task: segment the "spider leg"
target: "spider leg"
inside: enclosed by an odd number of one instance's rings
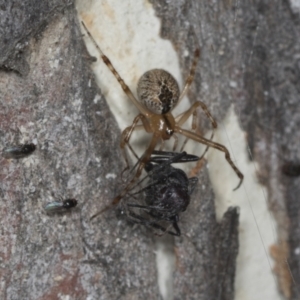
[[[172,138],[174,138],[175,142],[174,140],[173,151],[177,150],[176,149],[178,144],[178,138],[175,133],[174,135],[173,133]],[[179,152],[182,152],[182,148],[181,151]]]
[[[225,156],[225,158],[240,179],[238,186],[233,190],[237,190],[239,188],[243,181],[244,176],[236,166],[233,162],[230,156],[228,149],[224,146],[218,143],[214,142],[199,135],[190,131],[181,128],[177,126],[175,126],[175,132],[181,133],[183,135],[198,142],[208,146],[219,150],[220,151],[224,152]]]
[[[211,123],[213,128],[210,140],[212,140],[214,135],[214,131],[217,127],[217,123],[212,116],[209,111],[206,105],[201,101],[197,101],[185,112],[176,118],[176,123],[178,126],[182,126],[188,119],[191,115],[193,115],[192,124],[192,130],[196,131],[197,125],[197,108],[200,106],[205,114],[209,119]],[[188,140],[188,138],[186,138],[184,142],[180,151],[182,151],[184,148]],[[201,155],[200,159],[203,158],[206,153],[207,152],[209,147],[206,147],[205,152]]]
[[[178,101],[177,104],[178,106],[178,104],[182,99],[185,95],[193,80],[195,75],[196,68],[200,55],[200,48],[196,49],[194,53],[194,57],[190,71],[189,75],[186,80],[185,85],[182,91]]]
[[[129,142],[130,137],[129,136],[127,143],[126,143],[129,149],[137,160],[139,159],[138,155],[136,153]],[[144,126],[142,125],[136,125],[134,129],[135,131],[144,129]],[[125,127],[125,130],[129,128],[128,126],[126,129]]]
[[[122,173],[121,177],[125,171],[129,169],[129,163],[128,158],[125,148],[126,144],[130,150],[137,160],[139,160],[139,159],[133,148],[131,146],[129,142],[129,141],[134,130],[139,130],[144,129],[144,126],[142,125],[137,125],[138,122],[144,118],[143,115],[139,114],[140,115],[136,116],[131,126],[128,127],[123,130],[121,138],[120,146],[124,160],[125,160],[126,166],[122,172]]]
[[[160,138],[161,137],[154,134],[153,135],[150,144],[140,160],[139,160],[136,173],[135,175],[121,194],[114,199],[114,202],[117,201],[117,204],[123,196],[130,190],[135,182],[140,176],[147,162],[150,161],[152,153],[154,150]]]
[[[113,207],[118,204],[123,197],[131,190],[136,181],[140,176],[141,175],[146,163],[150,160],[152,152],[153,152],[160,138],[161,137],[154,134],[153,135],[150,144],[140,160],[138,164],[136,173],[134,177],[132,178],[128,184],[119,195],[114,198],[112,202],[103,209],[92,216],[91,216],[90,220],[94,219],[96,217],[105,211]]]
[[[163,138],[161,141],[161,144],[159,148],[159,151],[162,151],[164,147],[164,143],[165,145]]]
[[[176,124],[179,126],[182,126],[192,114],[194,114],[196,110],[199,106],[201,107],[203,111],[210,120],[214,129],[218,128],[217,127],[217,123],[212,116],[209,111],[206,105],[201,101],[197,101],[186,111],[179,116],[179,119],[177,116],[176,120]],[[193,120],[193,127],[196,128],[196,120]]]
[[[145,107],[136,99],[131,91],[119,74],[112,64],[108,57],[105,55],[87,28],[83,21],[81,22],[86,32],[97,49],[98,50],[103,61],[107,66],[118,81],[122,88],[125,93],[134,104],[140,112],[141,113],[147,117],[151,115],[151,112]]]

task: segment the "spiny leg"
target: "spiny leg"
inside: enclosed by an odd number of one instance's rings
[[[194,58],[190,72],[190,73],[186,81],[185,86],[180,96],[178,103],[181,101],[192,82],[195,75],[195,72],[196,68],[200,55],[200,49],[196,49],[195,51]],[[217,124],[209,112],[206,106],[203,102],[199,101],[198,100],[199,104],[197,105],[200,105],[205,113],[211,121],[214,128],[217,128]],[[186,114],[187,113],[189,112],[189,110],[193,109],[193,105],[186,113],[183,114],[182,119],[180,118],[179,124],[177,123],[178,126],[180,126],[185,122],[190,115]],[[196,121],[196,113],[197,112],[193,111],[193,120],[192,129],[194,130],[196,129],[196,125],[194,125]],[[182,151],[186,144],[188,139],[185,139],[185,140],[181,149],[181,151]],[[208,149],[207,147],[206,149],[202,155],[201,158],[204,156]],[[214,135],[214,132],[213,131],[210,139],[211,141]],[[186,116],[188,115],[187,119]]]
[[[129,141],[134,130],[137,130],[144,129],[144,126],[142,125],[137,125],[138,122],[144,118],[144,116],[140,114],[137,116],[136,116],[131,126],[128,127],[124,129],[122,133],[120,146],[124,160],[125,160],[126,166],[125,168],[122,172],[122,174],[127,170],[129,169],[129,163],[128,158],[125,148],[126,144],[130,150],[137,160],[139,160],[139,158],[130,144]]]
[[[191,115],[193,115],[192,126],[192,130],[195,131],[197,127],[197,108],[200,106],[205,114],[207,116],[211,123],[213,128],[210,140],[212,140],[214,135],[214,131],[217,127],[217,123],[212,116],[207,107],[202,101],[197,101],[185,112],[178,117],[176,118],[176,122],[177,126],[182,126],[188,119]],[[184,151],[183,150],[188,140],[188,138],[186,138],[184,142],[180,151]],[[201,156],[200,159],[202,159],[208,150],[209,146],[208,148],[207,146],[204,152]]]
[[[117,204],[123,196],[127,193],[135,182],[140,176],[144,168],[146,163],[150,160],[152,154],[160,138],[161,137],[157,136],[154,134],[152,137],[150,144],[140,160],[138,164],[137,170],[135,175],[133,179],[131,180],[127,186],[120,195],[115,198],[114,201],[117,201]]]
[[[126,167],[125,168],[122,172],[121,177],[123,177],[124,172],[129,169],[129,163],[127,155],[127,153],[125,149],[126,144],[127,146],[130,150],[137,160],[137,164],[132,168],[131,167],[130,174],[134,171],[140,160],[136,153],[129,142],[129,141],[134,130],[139,130],[143,129],[147,131],[147,132],[151,131],[151,129],[147,120],[142,114],[137,115],[134,120],[132,125],[126,128],[122,133],[121,141],[120,146],[124,158],[126,163]],[[143,124],[144,125],[137,125],[138,121],[141,120]]]
[[[125,161],[126,165],[121,174],[122,183],[125,183],[126,181],[126,179],[134,169],[135,168],[131,168],[131,170],[125,175],[124,176],[125,172],[129,170],[129,163],[127,153],[125,147],[124,149],[120,149],[122,150],[122,154]],[[127,146],[131,152],[134,156],[134,157],[138,159],[138,157],[134,150],[130,144],[129,142],[127,145]],[[124,177],[125,176],[125,180]]]
[[[195,50],[194,55],[193,63],[192,64],[189,75],[186,80],[185,85],[182,91],[177,104],[178,106],[178,104],[182,99],[185,95],[193,80],[195,75],[196,68],[200,55],[200,50],[199,48]]]
[[[165,142],[162,138],[160,142],[162,142],[160,144],[159,151],[163,151],[164,146],[165,144]]]
[[[150,160],[152,154],[157,144],[160,137],[153,134],[150,144],[140,160],[137,169],[135,176],[132,178],[128,184],[120,194],[116,197],[114,199],[111,204],[110,204],[100,211],[98,212],[89,219],[91,220],[93,219],[105,211],[113,207],[119,203],[120,201],[126,194],[132,188],[136,181],[140,176],[141,175],[146,163]]]
[[[83,21],[81,22],[84,28],[94,45],[97,49],[98,50],[103,61],[105,63],[112,73],[116,78],[121,86],[123,90],[130,99],[138,109],[140,112],[146,116],[147,116],[151,113],[136,99],[131,91],[124,81],[114,67],[109,59],[103,52],[87,28]]]
[[[174,139],[173,152],[176,150],[178,143],[178,138],[176,134],[173,134],[172,137]],[[179,151],[182,152],[182,151],[183,150]]]
[[[172,149],[174,149],[171,151],[175,152],[178,144],[178,137],[174,134],[172,134],[171,138],[175,139],[174,140],[174,144]],[[163,151],[165,143],[165,140],[162,139],[161,141],[161,145],[160,146],[159,151]],[[181,150],[180,152],[182,152]]]
[[[219,143],[213,142],[197,134],[187,130],[181,128],[177,126],[175,128],[175,132],[181,133],[182,134],[187,137],[196,141],[203,144],[216,149],[225,153],[225,158],[240,179],[240,181],[238,185],[234,190],[238,189],[242,183],[243,181],[244,176],[236,166],[231,159],[230,154],[227,148]]]
[[[192,126],[191,130],[195,132],[196,132],[198,126],[197,125],[197,120],[198,120],[197,116],[197,112],[196,109],[193,113],[192,122]],[[188,142],[189,138],[186,137],[184,141],[180,150],[181,153],[185,147],[187,142]],[[208,146],[207,146],[203,153],[199,158],[200,159],[202,159],[207,152],[209,148]],[[212,132],[210,138],[210,140],[212,140],[214,136],[214,129],[213,127]],[[199,129],[198,132],[199,134]]]
[[[179,120],[177,116],[176,121],[177,126],[182,126],[188,119],[196,110],[199,106],[201,107],[203,111],[210,120],[213,127],[215,130],[217,127],[217,123],[212,116],[209,111],[206,105],[201,101],[197,101],[186,111],[182,114],[180,115]]]

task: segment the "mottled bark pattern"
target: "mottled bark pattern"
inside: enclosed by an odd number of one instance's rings
[[[155,256],[151,247],[151,237],[140,234],[139,230],[134,231],[122,221],[118,221],[113,210],[90,223],[89,217],[110,202],[119,190],[118,176],[124,167],[119,149],[120,132],[95,82],[90,67],[91,60],[84,46],[75,9],[72,3],[65,4],[61,10],[62,1],[14,1],[13,7],[10,0],[0,8],[1,36],[0,46],[6,49],[1,51],[0,90],[0,133],[1,149],[7,144],[16,144],[22,137],[37,144],[37,149],[30,157],[17,160],[0,159],[0,216],[1,224],[0,247],[0,299],[58,299],[59,295],[77,299],[157,299],[158,291],[156,279]],[[63,214],[46,215],[43,209],[44,204],[60,198],[75,198],[78,202],[77,207]],[[24,48],[15,58],[16,44],[21,42]],[[40,20],[36,15],[43,16]]]
[[[286,298],[300,299],[300,263],[299,259],[300,231],[299,217],[300,213],[299,194],[300,190],[300,176],[288,176],[282,170],[285,164],[299,166],[300,156],[299,140],[300,110],[300,64],[299,60],[300,38],[300,13],[291,1],[278,0],[274,1],[194,1],[190,0],[166,1],[151,0],[158,15],[162,20],[162,36],[171,40],[178,51],[183,70],[187,71],[194,50],[199,42],[201,49],[201,57],[195,80],[190,96],[193,101],[199,98],[207,104],[214,117],[218,120],[222,120],[229,105],[233,103],[243,128],[247,133],[247,139],[255,161],[259,163],[261,182],[267,187],[269,205],[275,217],[279,236],[278,248],[284,248],[294,280],[289,276],[278,278],[279,288]],[[286,264],[280,264],[286,269],[276,273],[289,274]],[[187,50],[190,54],[189,59],[185,56]]]
[[[120,133],[96,85],[88,65],[88,55],[83,45],[72,1],[15,1],[0,3],[0,141],[3,148],[7,143],[18,142],[18,127],[29,142],[36,139],[38,149],[29,157],[19,161],[0,159],[0,207],[1,229],[0,257],[1,299],[55,299],[58,294],[69,295],[73,299],[84,299],[89,296],[98,299],[158,299],[154,256],[151,239],[143,228],[133,229],[117,219],[113,210],[90,223],[89,217],[107,204],[117,193],[120,185],[116,178],[122,170],[119,148]],[[299,135],[300,114],[299,107],[300,68],[299,61],[300,38],[299,17],[289,6],[290,2],[281,0],[269,1],[209,1],[187,0],[165,1],[151,0],[158,16],[162,21],[162,36],[171,40],[179,54],[183,75],[187,77],[194,51],[200,43],[201,58],[190,94],[192,101],[202,99],[217,120],[222,120],[230,104],[234,104],[255,159],[260,165],[260,178],[268,189],[270,207],[274,211],[282,244],[288,241],[291,268],[296,284],[292,284],[291,299],[299,299],[300,267],[297,252],[300,237],[299,200],[300,177],[290,177],[281,172],[286,161],[300,164]],[[205,168],[200,173],[198,192],[194,194],[187,211],[181,215],[180,230],[189,235],[176,240],[177,266],[175,274],[175,299],[233,299],[234,270],[238,246],[237,238],[238,212],[235,208],[229,209],[221,224],[216,223],[212,191]],[[41,207],[49,201],[52,193],[55,198],[77,198],[79,207],[64,215],[46,216]],[[202,129],[209,127],[208,123],[201,122]]]

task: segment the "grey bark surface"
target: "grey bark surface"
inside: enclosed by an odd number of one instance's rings
[[[120,189],[120,174],[124,166],[119,149],[120,132],[95,82],[89,67],[91,61],[83,44],[75,11],[72,2],[52,1],[15,1],[0,4],[0,136],[1,146],[18,143],[18,127],[29,141],[36,139],[38,147],[32,157],[17,161],[0,160],[0,203],[1,233],[0,256],[1,299],[58,299],[58,295],[69,295],[73,299],[159,299],[152,236],[143,228],[132,228],[111,211],[92,222],[88,218],[111,201]],[[254,158],[260,165],[260,178],[268,189],[270,206],[276,217],[280,238],[279,249],[286,249],[295,283],[291,284],[288,280],[283,283],[291,299],[298,299],[300,275],[299,260],[295,250],[299,245],[299,207],[297,199],[300,177],[288,177],[281,172],[281,166],[288,160],[299,164],[299,81],[300,75],[299,52],[299,14],[294,13],[287,1],[190,1],[151,1],[162,23],[162,36],[171,40],[179,55],[184,77],[188,71],[194,50],[200,44],[201,58],[190,94],[191,101],[204,100],[217,121],[221,121],[233,102],[247,136]],[[219,225],[216,221],[212,192],[206,170],[202,169],[199,180],[204,188],[198,188],[187,211],[180,218],[181,231],[188,235],[176,240],[176,250],[178,257],[174,288],[175,299],[233,299],[234,287],[235,261],[238,249],[238,209],[230,208]],[[48,216],[43,213],[42,206],[60,196],[64,198],[77,198],[79,207],[65,214]],[[208,123],[201,122],[202,128],[208,128]],[[230,81],[237,83],[235,88],[231,87]]]
[[[247,134],[247,138],[251,153],[248,159],[258,161],[260,172],[258,176],[267,189],[269,206],[276,220],[278,236],[278,244],[274,246],[275,269],[278,276],[278,285],[283,297],[289,299],[300,299],[300,270],[299,257],[300,231],[299,218],[300,208],[298,199],[300,183],[299,170],[300,155],[299,140],[300,110],[300,9],[292,5],[292,1],[204,1],[152,1],[158,15],[162,20],[162,36],[171,39],[179,55],[183,70],[187,72],[190,61],[186,58],[186,50],[191,54],[196,47],[192,37],[196,35],[201,48],[201,58],[190,96],[193,100],[199,98],[205,102],[216,119],[221,122],[230,104],[234,105],[243,129]],[[282,172],[283,167],[296,169],[294,176],[289,176]],[[187,256],[188,264],[193,266],[193,258]],[[288,265],[284,262],[288,258]]]
[[[31,157],[18,161],[1,159],[0,177],[1,199],[0,206],[1,232],[0,257],[1,299],[58,299],[63,295],[77,299],[157,299],[158,291],[156,279],[155,256],[151,248],[151,237],[134,232],[121,221],[116,220],[114,210],[91,222],[90,216],[108,204],[118,192],[118,175],[124,166],[120,159],[119,142],[120,132],[96,84],[90,69],[91,61],[83,43],[75,10],[72,4],[65,4],[63,9],[49,9],[50,3],[55,7],[61,7],[61,1],[56,1],[43,5],[44,1],[15,1],[13,9],[8,3],[1,7],[1,19],[7,22],[1,25],[1,47],[5,41],[0,79],[0,123],[1,145],[19,143],[18,129],[23,132],[24,137],[30,141],[36,139],[37,149]],[[72,211],[47,217],[42,208],[46,203],[60,198],[77,198],[79,205]],[[21,44],[23,49],[15,59],[16,44]],[[18,16],[23,13],[24,6],[27,10],[23,19]],[[43,16],[40,21],[36,22],[36,15]],[[20,28],[20,33],[14,28]]]

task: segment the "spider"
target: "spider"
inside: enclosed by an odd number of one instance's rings
[[[175,140],[173,150],[176,150],[178,140],[175,133],[185,136],[184,146],[189,138],[197,142],[224,152],[225,158],[240,179],[240,182],[234,190],[239,188],[243,180],[243,175],[233,162],[230,156],[228,149],[224,146],[211,140],[213,135],[208,139],[195,132],[197,121],[197,108],[200,107],[209,119],[214,129],[217,129],[217,124],[208,110],[207,106],[203,102],[199,101],[195,102],[189,109],[175,118],[171,112],[182,99],[190,86],[193,80],[200,55],[200,50],[196,49],[190,71],[185,83],[183,90],[180,92],[178,84],[174,77],[166,71],[161,69],[153,69],[143,74],[138,83],[137,88],[138,100],[133,94],[107,57],[100,48],[84,23],[82,22],[83,27],[100,54],[101,58],[116,78],[126,94],[140,112],[134,119],[132,125],[126,128],[122,133],[120,146],[128,168],[129,164],[125,150],[126,144],[137,159],[137,156],[129,143],[130,138],[134,130],[139,130],[143,129],[148,133],[152,134],[150,143],[142,156],[139,160],[135,175],[132,179],[119,195],[113,200],[110,206],[118,204],[122,197],[129,191],[140,176],[145,166],[149,161],[153,152],[158,144],[170,139],[172,136]],[[193,115],[192,124],[192,131],[184,129],[181,126]]]
[[[198,181],[198,177],[187,178],[186,174],[180,169],[175,168],[170,165],[174,163],[197,161],[201,158],[196,156],[187,154],[186,152],[179,153],[159,151],[154,151],[149,162],[145,164],[146,176],[136,184],[134,188],[139,186],[140,189],[134,193],[130,191],[126,194],[132,199],[140,198],[143,192],[145,196],[144,204],[130,203],[123,201],[124,210],[129,220],[133,222],[157,229],[163,233],[167,233],[180,237],[181,233],[178,223],[180,213],[186,210],[190,202],[190,197]],[[145,187],[141,189],[141,182],[148,178],[149,179]],[[169,229],[173,226],[173,230]]]

